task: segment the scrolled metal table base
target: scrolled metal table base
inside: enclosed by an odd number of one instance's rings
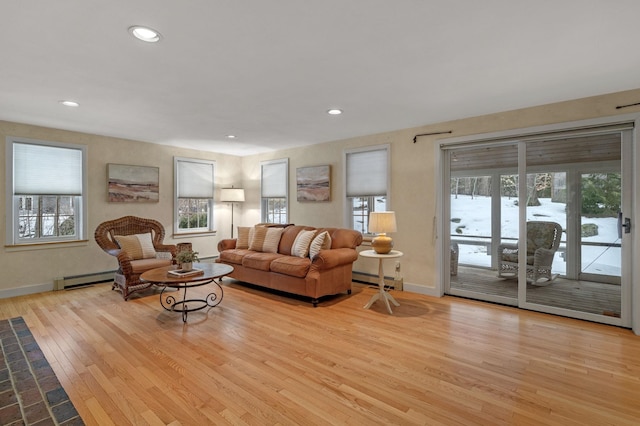
[[[197,285],[192,284],[186,285],[164,285],[160,294],[160,304],[165,310],[175,312],[180,312],[184,323],[187,322],[188,313],[201,310],[210,307],[214,307],[221,303],[224,294],[223,289],[219,282],[214,279],[208,279],[198,283]],[[210,293],[203,299],[187,299],[187,289],[193,287],[205,285],[213,282],[217,287],[214,291]],[[165,293],[166,288],[172,288],[182,291],[182,299],[178,300],[173,293]],[[219,296],[216,290],[219,289]]]

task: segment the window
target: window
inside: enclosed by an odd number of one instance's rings
[[[261,218],[262,222],[284,224],[288,222],[288,159],[261,162]]]
[[[354,150],[346,151],[345,167],[347,207],[348,227],[368,235],[368,223],[369,213],[373,211],[386,211],[388,206],[389,168],[389,145]]]
[[[214,168],[215,162],[211,161],[174,157],[175,186],[175,221],[174,228],[176,234],[182,233],[205,232],[213,231],[213,217],[212,219],[214,188]]]
[[[86,185],[85,178],[86,146],[41,141],[23,140],[7,138],[7,196],[11,198],[7,203],[7,244],[12,245],[48,242],[75,241],[84,238],[85,197]]]

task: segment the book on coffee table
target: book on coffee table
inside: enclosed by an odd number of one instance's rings
[[[195,268],[194,269],[188,270],[176,269],[178,270],[171,270],[167,273],[171,276],[180,277],[188,277],[193,276],[200,275],[204,274],[204,270]]]

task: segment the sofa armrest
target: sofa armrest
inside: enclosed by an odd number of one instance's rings
[[[312,260],[312,268],[315,268],[319,270],[323,270],[330,269],[334,267],[355,262],[358,257],[358,253],[355,249],[347,248],[339,248],[335,249],[320,250],[319,254]]]
[[[218,252],[221,252],[225,250],[235,249],[236,247],[237,239],[223,239],[218,242],[217,249],[218,247]]]

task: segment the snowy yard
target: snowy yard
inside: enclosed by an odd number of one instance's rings
[[[457,195],[451,197],[451,218],[450,227],[452,239],[459,242],[459,263],[487,267],[491,266],[491,253],[489,252],[491,231],[491,197],[477,196]],[[620,268],[621,247],[582,246],[582,272],[620,276]],[[541,206],[527,208],[527,221],[550,221],[557,222],[566,230],[565,203],[552,203],[550,199],[540,198]],[[504,242],[515,242],[518,234],[518,214],[519,210],[514,198],[502,197],[501,204],[501,234]],[[582,242],[591,242],[619,244],[617,225],[617,218],[590,218],[582,217],[582,224],[592,223],[598,226],[598,235],[582,238]],[[564,258],[566,236],[563,232],[562,243],[554,258],[553,269],[555,273],[565,274],[566,264]],[[463,239],[477,244],[460,244],[459,239]],[[459,218],[460,222],[453,222]]]

